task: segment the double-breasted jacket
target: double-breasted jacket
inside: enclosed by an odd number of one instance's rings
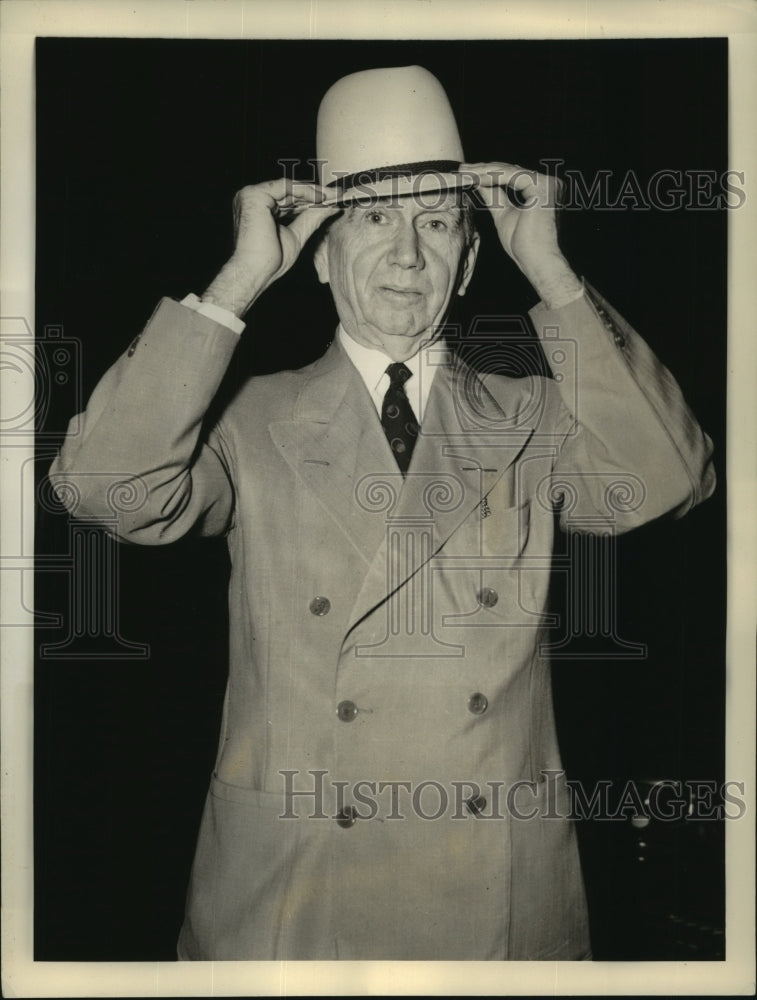
[[[618,533],[669,512],[680,515],[714,488],[710,443],[693,418],[675,382],[641,338],[594,292],[559,310],[531,310],[553,377],[506,378],[453,360],[437,370],[407,478],[400,475],[365,385],[337,342],[308,368],[247,380],[210,428],[206,416],[236,347],[236,333],[184,306],[164,299],[137,340],[101,381],[50,473],[73,513],[102,518],[122,539],[163,545],[189,532],[227,536],[230,553],[230,669],[217,758],[200,830],[178,955],[192,959],[572,959],[589,950],[585,901],[568,795],[555,734],[546,643],[548,587],[556,521],[568,532]]]

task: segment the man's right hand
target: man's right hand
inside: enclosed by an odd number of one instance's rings
[[[211,302],[241,317],[264,290],[291,268],[310,236],[326,219],[341,211],[338,206],[320,207],[325,195],[320,186],[282,179],[245,187],[237,193],[234,201],[235,243],[234,253],[202,296],[202,300]]]

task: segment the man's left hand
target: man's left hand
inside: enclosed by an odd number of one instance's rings
[[[503,162],[473,163],[460,165],[459,170],[478,179],[477,190],[479,196],[491,213],[502,246],[528,279],[544,303],[550,308],[558,308],[577,297],[582,290],[582,284],[559,249],[555,214],[560,182],[557,178]],[[516,191],[521,204],[514,205],[508,196],[507,187]]]

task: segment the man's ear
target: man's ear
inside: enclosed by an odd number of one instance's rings
[[[461,296],[464,295],[473,273],[477,257],[480,244],[480,235],[476,231],[466,252],[462,262],[461,275],[461,279],[457,294]]]
[[[328,231],[321,236],[321,237],[315,249],[313,259],[318,278],[321,283],[328,284],[329,280],[328,253]]]

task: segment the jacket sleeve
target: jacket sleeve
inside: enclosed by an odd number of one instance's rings
[[[234,507],[229,453],[220,424],[204,435],[205,418],[237,344],[238,334],[171,299],[163,299],[140,335],[97,384],[85,412],[71,421],[65,442],[49,473],[56,494],[74,516],[94,519],[124,540],[144,544],[170,543],[190,531],[206,535],[222,534],[228,529]]]
[[[589,529],[597,518],[612,522],[616,531],[626,531],[670,512],[678,518],[713,492],[715,485],[711,440],[700,428],[671,373],[660,362],[638,333],[597,293],[587,285],[584,295],[561,309],[549,310],[539,303],[530,314],[549,362],[556,368],[555,359],[560,362],[555,384],[561,397],[563,411],[559,450],[553,473],[553,497],[562,497],[561,523],[564,528]]]

